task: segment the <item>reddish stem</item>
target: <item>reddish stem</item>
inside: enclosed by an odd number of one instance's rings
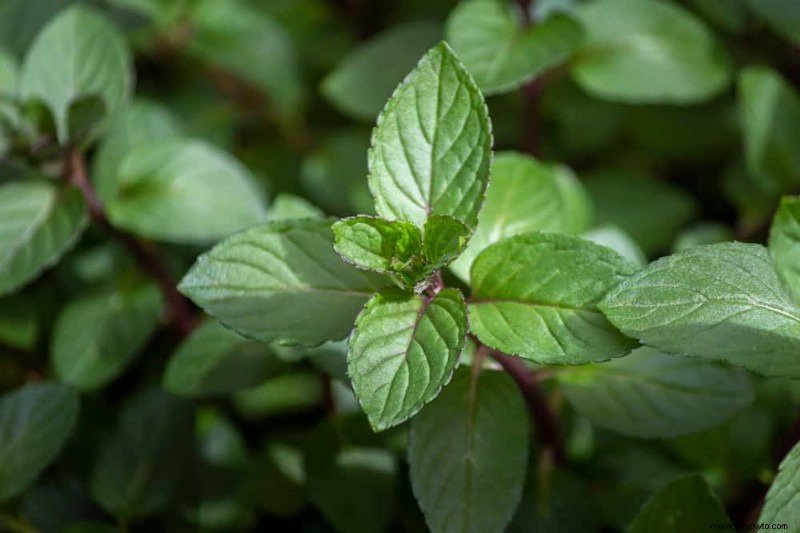
[[[85,162],[81,153],[76,150],[70,150],[67,171],[67,180],[82,192],[93,220],[101,226],[122,244],[144,273],[153,279],[157,284],[167,305],[168,313],[167,320],[171,327],[182,337],[188,336],[198,323],[191,304],[177,289],[176,284],[156,252],[150,245],[127,233],[116,228],[109,222],[101,201],[97,196],[88,177]]]

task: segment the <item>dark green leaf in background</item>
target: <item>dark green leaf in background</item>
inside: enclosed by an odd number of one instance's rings
[[[796,302],[800,302],[800,197],[784,197],[781,202],[773,221],[769,239],[769,251],[779,275]]]
[[[467,0],[461,2],[448,18],[446,32],[447,40],[472,74],[477,83],[486,95],[511,91],[546,70],[568,59],[578,46],[583,36],[582,27],[570,17],[560,13],[549,16],[526,28],[520,16],[512,3],[492,0]]]
[[[796,44],[800,44],[800,6],[792,0],[745,0],[747,5],[751,11],[769,25],[778,34]]]
[[[46,104],[52,114],[56,126],[59,143],[65,144],[68,140],[70,107],[79,100],[91,96],[99,96],[106,115],[110,115],[126,102],[132,89],[132,62],[126,41],[110,22],[87,7],[75,6],[61,12],[40,31],[25,58],[20,78],[20,97],[25,100],[37,100]]]
[[[92,390],[103,386],[120,375],[155,332],[162,317],[162,300],[157,287],[151,283],[128,287],[122,286],[93,295],[84,296],[71,302],[63,308],[56,322],[51,345],[51,356],[54,369],[60,379],[84,390]]]
[[[527,417],[521,397],[512,380],[500,372],[460,369],[438,398],[413,419],[409,447],[410,476],[414,492],[431,530],[437,533],[454,532],[485,532],[502,531],[509,523],[522,495],[528,454],[528,436]]]
[[[75,390],[67,385],[52,383],[44,383],[22,387],[5,394],[0,399],[0,501],[4,501],[16,495],[34,481],[49,464],[53,462],[70,436],[77,421],[79,409],[79,398]]]
[[[45,269],[57,262],[63,254],[73,246],[83,231],[88,221],[85,203],[78,189],[70,188],[60,190],[44,181],[29,181],[0,185],[0,295],[15,291],[34,279]]]
[[[117,429],[104,444],[96,460],[91,478],[91,489],[94,497],[103,509],[120,518],[126,519],[143,517],[154,513],[168,505],[180,480],[191,449],[193,436],[193,410],[190,403],[155,388],[133,396],[122,410]]]
[[[753,389],[748,375],[740,369],[725,367],[719,364],[680,356],[664,354],[650,348],[643,347],[622,358],[603,363],[567,368],[557,375],[567,398],[577,411],[598,425],[628,435],[645,438],[669,438],[702,431],[721,423],[753,401]]]
[[[759,523],[774,524],[786,524],[793,525],[800,522],[800,493],[797,489],[798,482],[800,482],[800,444],[796,444],[793,448],[781,462],[778,474],[772,484],[766,496],[765,503],[758,520]]]

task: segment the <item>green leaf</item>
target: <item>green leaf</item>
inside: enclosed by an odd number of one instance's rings
[[[609,293],[600,306],[610,321],[626,334],[640,339],[642,343],[666,352],[726,361],[766,375],[800,377],[800,313],[781,283],[765,248],[759,244],[723,243],[696,247],[656,261],[624,282]]]
[[[764,505],[758,520],[759,523],[770,524],[800,524],[800,492],[796,489],[800,481],[800,443],[794,446],[780,464],[779,471],[766,496]]]
[[[409,444],[410,476],[413,490],[431,530],[438,533],[503,531],[510,521],[522,495],[528,454],[528,423],[521,396],[512,380],[504,373],[489,371],[480,372],[475,366],[472,373],[466,369],[460,369],[439,397],[413,419]]]
[[[93,161],[91,177],[99,198],[106,204],[112,201],[118,192],[120,184],[118,178],[120,167],[127,155],[136,147],[157,141],[165,141],[183,136],[179,120],[169,110],[152,102],[143,100],[134,100],[130,105],[113,117],[105,134]]]
[[[614,250],[624,258],[639,267],[643,267],[647,265],[648,261],[644,253],[636,242],[635,243],[629,235],[615,226],[606,224],[596,227],[589,231],[582,234],[582,238]]]
[[[726,88],[730,80],[729,60],[706,26],[689,12],[675,4],[654,0],[599,0],[584,4],[575,12],[586,30],[586,41],[572,63],[572,74],[577,83],[588,92],[600,98],[633,103],[662,103],[687,104],[705,101],[717,95]]]
[[[377,211],[383,218],[409,220],[421,228],[431,214],[449,215],[474,228],[489,179],[489,165],[491,154],[491,126],[482,94],[467,71],[444,42],[429,51],[394,93],[379,117],[368,156],[369,168],[368,184],[375,199]]]
[[[422,254],[432,270],[436,270],[447,265],[457,258],[463,252],[472,233],[471,229],[455,218],[447,216],[433,215],[425,222],[422,249]]]
[[[685,250],[695,246],[725,242],[730,241],[734,239],[734,234],[731,228],[721,223],[713,222],[702,222],[688,228],[679,234],[673,244],[673,252],[677,252]]]
[[[369,216],[361,215],[335,222],[332,227],[334,234],[334,250],[346,261],[357,267],[383,273],[402,271],[411,263],[420,252],[422,236],[420,229],[408,221],[391,221]]]
[[[81,193],[73,188],[58,189],[44,181],[28,181],[0,185],[0,295],[8,294],[22,287],[37,277],[42,271],[56,263],[78,240],[88,221],[86,207]]]
[[[110,115],[127,101],[132,87],[132,61],[125,39],[111,23],[89,8],[82,6],[75,6],[62,11],[41,30],[28,52],[23,65],[20,80],[20,95],[23,100],[39,100],[48,107],[55,121],[59,141],[64,144],[68,141],[70,108],[75,103],[90,96],[98,96],[102,102],[106,116]]]
[[[629,528],[630,533],[676,533],[690,531],[703,531],[709,529],[709,524],[719,524],[721,528],[734,527],[719,499],[712,491],[705,479],[699,473],[676,479],[656,492],[642,507]]]
[[[795,89],[777,73],[765,67],[750,67],[742,71],[739,78],[739,106],[744,138],[747,167],[750,176],[770,191],[777,192],[796,189],[800,180],[800,97]]]
[[[321,94],[339,110],[357,119],[372,120],[378,115],[395,88],[423,54],[441,39],[442,31],[440,25],[426,22],[398,26],[390,29],[357,48],[350,54],[321,82]]]
[[[54,461],[70,436],[77,421],[79,409],[79,398],[74,389],[66,385],[51,383],[43,383],[23,387],[3,395],[0,399],[0,503],[18,494],[34,481],[47,466]]]
[[[715,363],[662,353],[650,348],[642,347],[625,357],[604,363],[567,368],[557,374],[567,398],[576,410],[598,425],[628,435],[643,438],[670,438],[703,431],[724,422],[753,401],[753,391],[749,375],[740,369],[724,367]]]
[[[275,374],[281,365],[269,352],[266,346],[243,338],[215,321],[207,321],[194,331],[189,338],[184,341],[170,359],[164,374],[163,385],[165,389],[178,395],[196,398],[212,397],[227,394],[256,385]]]
[[[637,344],[618,332],[597,309],[597,304],[607,292],[635,272],[636,268],[611,250],[576,237],[556,234],[530,233],[503,240],[485,249],[474,262],[471,272],[473,291],[470,307],[471,329],[483,343],[492,348],[538,362],[554,364],[579,364],[601,361],[627,354]]]
[[[306,504],[307,498],[307,491],[305,485],[305,469],[301,452],[296,448],[280,443],[272,443],[256,461],[249,466],[242,488],[244,499],[269,514],[282,516],[298,514]]]
[[[604,172],[586,181],[586,187],[594,203],[596,216],[598,224],[610,224],[618,227],[633,238],[647,255],[668,249],[683,226],[693,218],[697,209],[694,199],[683,191],[668,184],[623,173]]]
[[[120,518],[125,519],[145,517],[162,509],[170,502],[180,480],[193,441],[193,409],[190,403],[156,389],[137,394],[122,410],[118,428],[104,444],[95,463],[91,479],[92,494],[102,508]]]
[[[547,533],[570,532],[596,532],[601,530],[599,525],[601,517],[595,501],[596,497],[590,486],[569,472],[559,469],[549,471],[537,468],[535,464],[530,466],[521,503],[506,533],[521,533],[540,532]]]
[[[329,219],[270,222],[234,235],[201,256],[180,284],[180,290],[222,323],[244,335],[265,342],[275,341],[311,345],[342,338],[348,334],[358,313],[369,298],[387,282],[386,278],[357,270],[340,259],[333,250],[333,234]]]
[[[304,89],[294,46],[286,30],[261,9],[239,0],[220,2],[213,0],[199,0],[191,7],[192,37],[188,44],[189,52],[204,60],[228,70],[262,90],[268,95],[276,112],[291,119],[299,113],[304,99]]]
[[[396,425],[411,417],[421,409],[423,405],[433,399],[450,379],[464,345],[467,331],[467,309],[460,291],[451,288],[443,290],[432,298],[402,292],[392,289],[382,291],[369,301],[357,320],[349,345],[348,367],[354,390],[373,428],[380,431]]]
[[[511,91],[548,69],[567,60],[579,45],[583,35],[582,27],[569,16],[557,13],[526,27],[517,11],[509,3],[492,0],[468,0],[461,2],[448,18],[446,30],[447,40],[472,74],[476,82],[487,95]]]
[[[784,38],[791,41],[795,44],[800,44],[800,6],[792,0],[745,0],[749,9],[770,26],[773,30]],[[785,519],[781,522],[787,522]]]
[[[112,224],[140,235],[165,241],[181,243],[212,242],[265,219],[266,211],[262,196],[249,172],[231,156],[205,142],[177,139],[140,145],[129,151],[118,168],[115,196],[107,200],[107,211]]]
[[[0,344],[25,350],[32,351],[35,347],[40,331],[40,327],[37,309],[29,298],[21,295],[0,299]]]
[[[358,435],[346,434],[344,425],[348,420],[340,420],[337,427],[330,423],[325,423],[314,430],[308,438],[304,457],[309,497],[335,531],[343,533],[372,533],[385,531],[389,528],[395,499],[397,471],[397,460],[392,451],[362,444]],[[356,443],[351,441],[356,436]]]
[[[267,215],[267,220],[282,220],[312,218],[320,218],[324,217],[324,212],[303,198],[289,193],[281,193],[274,198]]]
[[[162,301],[157,287],[151,283],[137,286],[115,288],[96,295],[84,296],[66,305],[61,312],[56,322],[51,345],[51,356],[54,369],[59,378],[83,390],[93,390],[105,385],[120,375],[144,346],[159,326],[162,310]]]
[[[50,19],[70,5],[76,0],[4,0],[0,5],[0,42],[18,57],[24,55],[40,30]]]
[[[256,386],[236,393],[233,398],[233,402],[240,414],[246,419],[259,419],[271,416],[306,412],[318,409],[323,399],[322,381],[317,373],[283,373]]]
[[[800,302],[800,197],[787,197],[783,197],[773,220],[769,238],[769,250],[777,271],[780,277],[796,302]]]
[[[464,253],[450,267],[462,280],[468,280],[470,267],[479,253],[492,243],[526,232],[535,231],[574,234],[588,229],[592,216],[592,208],[589,199],[578,180],[569,168],[563,165],[542,163],[527,155],[513,152],[501,152],[493,159],[491,167],[492,178],[486,193],[486,200],[480,212],[478,225]]]

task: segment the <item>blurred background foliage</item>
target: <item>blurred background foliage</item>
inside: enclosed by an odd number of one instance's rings
[[[114,23],[122,46],[131,47],[136,92],[132,104],[116,110],[125,88],[105,91],[65,107],[52,88],[67,83],[57,57],[43,67],[22,65],[41,29],[74,0],[0,0],[0,183],[16,183],[33,173],[56,177],[64,161],[59,139],[85,148],[92,182],[112,224],[149,241],[171,279],[178,279],[198,253],[223,236],[258,220],[372,212],[372,201],[366,186],[366,155],[371,129],[388,96],[428,48],[446,36],[486,89],[497,151],[518,150],[555,164],[551,172],[573,174],[585,187],[582,221],[574,228],[642,263],[674,250],[731,239],[763,242],[780,195],[800,192],[800,4],[792,0],[681,0],[663,13],[644,0],[602,0],[579,12],[585,39],[555,61],[542,61],[532,82],[502,71],[482,70],[480,54],[470,57],[469,33],[476,15],[454,0],[103,0],[84,3]],[[208,320],[196,328],[165,327],[158,285],[101,226],[93,225],[57,267],[32,274],[0,299],[0,390],[6,391],[0,417],[0,528],[21,532],[190,531],[422,531],[426,528],[407,481],[406,426],[373,435],[347,385],[342,341],[310,349],[255,344]],[[623,529],[649,495],[683,472],[704,471],[736,519],[749,511],[772,478],[800,392],[789,380],[758,378],[752,403],[715,429],[670,440],[644,440],[593,425],[570,394],[571,377],[554,396],[564,427],[571,464],[567,471],[532,459],[529,482],[511,531],[598,531]],[[558,35],[569,35],[576,19],[557,18],[584,5],[580,0],[540,0],[515,16],[553,26]],[[13,443],[53,458],[59,449],[40,449],[42,441],[56,440],[76,424],[60,458],[41,475],[13,462]],[[60,389],[38,404],[19,386],[55,377],[82,390],[80,415],[74,398]],[[43,433],[22,431],[26,416],[61,422]],[[10,104],[19,89],[40,99],[20,109]],[[516,38],[523,53],[529,38],[515,18]],[[81,227],[65,203],[61,216]],[[192,184],[192,192],[172,197],[182,184]],[[49,81],[35,78],[36,67],[51,73]],[[647,57],[649,43],[665,54]],[[100,129],[98,117],[117,110]]]

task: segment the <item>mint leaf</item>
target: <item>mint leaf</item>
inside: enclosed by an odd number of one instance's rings
[[[471,329],[484,344],[492,348],[538,362],[556,364],[581,364],[626,355],[637,343],[620,334],[605,318],[596,306],[607,292],[635,272],[636,268],[610,249],[571,236],[541,233],[528,233],[500,241],[485,249],[474,262],[471,272],[473,291],[470,307]]]
[[[486,95],[507,92],[516,88],[549,68],[567,60],[580,43],[583,33],[581,26],[571,18],[563,14],[554,14],[527,27],[509,3],[490,0],[462,1],[448,18],[446,31],[447,39]]]
[[[56,322],[51,345],[51,354],[54,370],[60,379],[84,390],[98,389],[121,374],[158,328],[162,313],[161,295],[154,284],[146,284],[134,287],[121,287],[95,295],[85,296],[71,302],[63,308]]]
[[[626,435],[644,438],[670,438],[700,432],[720,424],[752,402],[754,393],[749,376],[741,369],[724,367],[715,363],[662,353],[643,346],[626,357],[599,364],[565,368],[557,374],[567,398],[576,410],[597,425]]]
[[[800,180],[800,120],[800,95],[790,84],[774,71],[764,67],[750,67],[742,71],[739,78],[739,105],[744,137],[747,168],[751,177],[768,190],[774,192],[786,191],[796,189]]]
[[[368,157],[369,167],[369,187],[375,199],[378,214],[385,218],[407,220],[422,228],[430,214],[449,215],[471,227],[475,226],[489,177],[489,164],[491,153],[491,128],[487,110],[481,93],[468,72],[445,43],[440,43],[429,51],[394,93],[378,119]]]
[[[726,88],[730,80],[730,66],[724,52],[706,26],[689,12],[675,4],[650,0],[599,0],[594,2],[583,4],[575,11],[586,32],[585,42],[573,61],[571,72],[577,83],[588,92],[600,98],[633,103],[663,103],[686,104],[705,101],[717,95]]]
[[[290,193],[281,193],[274,198],[267,215],[267,220],[282,220],[312,218],[320,218],[324,217],[324,212],[300,196],[296,196]]]
[[[422,236],[421,231],[409,221],[391,221],[369,216],[362,215],[338,221],[333,224],[334,240],[334,250],[345,260],[358,267],[383,273],[400,272],[411,265],[420,252]]]
[[[322,95],[340,111],[355,118],[372,121],[380,112],[395,88],[423,54],[442,39],[442,30],[439,24],[427,22],[417,22],[391,28],[357,47],[338,64],[323,80],[320,87]]]
[[[226,153],[205,142],[175,139],[139,145],[130,151],[120,164],[116,178],[116,194],[107,201],[108,216],[113,224],[142,236],[176,243],[213,242],[243,228],[264,220],[266,213],[263,199],[252,176],[243,166]],[[209,206],[214,206],[213,216],[209,216]]]
[[[18,494],[34,481],[47,466],[55,459],[70,436],[77,421],[79,409],[79,397],[73,388],[66,385],[53,383],[43,383],[19,388],[0,397],[0,502],[7,500]]]
[[[794,298],[794,302],[800,302],[800,197],[783,197],[773,220],[769,238],[769,250],[777,271],[787,288]]]
[[[177,488],[189,456],[185,450],[192,448],[194,415],[191,403],[156,389],[136,394],[122,410],[117,429],[104,443],[96,460],[91,478],[91,490],[94,497],[103,509],[121,519],[139,518],[152,514],[165,507],[170,501]]]
[[[527,418],[522,399],[513,381],[504,373],[489,371],[480,372],[477,368],[457,370],[452,381],[437,398],[412,420],[408,454],[412,487],[430,530],[437,532],[464,532],[503,531],[510,521],[522,495],[528,455],[528,435]]]
[[[437,270],[447,265],[454,260],[463,252],[472,233],[468,227],[458,220],[448,216],[433,215],[425,222],[422,250],[422,254],[432,270]]]
[[[696,247],[656,261],[621,284],[609,293],[600,306],[610,321],[626,334],[640,339],[643,343],[666,352],[726,361],[766,375],[800,377],[800,311],[782,286],[765,247],[756,244],[724,243]]]
[[[182,136],[182,128],[177,118],[167,109],[149,101],[135,99],[131,104],[112,118],[104,135],[93,161],[91,175],[93,184],[100,199],[106,204],[114,200],[120,186],[118,175],[120,166],[128,154],[136,147],[150,143],[171,140]]]
[[[93,96],[99,97],[103,104],[105,115],[109,116],[127,101],[132,87],[132,61],[125,38],[111,23],[91,9],[83,6],[73,6],[61,12],[40,31],[28,52],[23,65],[20,77],[20,97],[24,100],[38,100],[46,104],[53,116],[60,143],[65,144],[68,140],[70,128],[69,119],[71,106],[80,100]]]
[[[42,271],[56,263],[78,240],[88,221],[86,206],[80,192],[75,188],[58,189],[44,180],[0,184],[0,295],[11,293],[22,287],[37,277]]]
[[[478,225],[464,253],[452,264],[451,269],[463,280],[469,280],[469,270],[476,256],[489,245],[505,238],[532,231],[577,234],[589,228],[592,216],[591,203],[581,184],[569,168],[563,165],[542,163],[530,156],[514,152],[499,152],[493,160],[491,167],[492,178],[486,193],[486,200],[480,213]]]
[[[351,329],[356,316],[368,299],[388,281],[385,277],[359,271],[341,260],[333,250],[333,233],[328,219],[314,219],[270,222],[239,233],[227,239],[199,258],[179,286],[180,290],[222,323],[244,335],[265,342],[273,341],[314,345],[329,340],[344,338]]]
[[[720,527],[727,526],[733,529],[733,524],[728,517],[722,504],[701,475],[694,474],[676,479],[657,491],[642,507],[630,526],[629,531],[633,533],[676,533],[688,531],[700,531],[708,529],[710,524],[720,524]]]
[[[796,444],[781,462],[778,473],[773,482],[766,496],[763,508],[757,522],[768,524],[797,524],[800,520],[800,494],[797,490],[797,486],[800,481],[800,444]]]
[[[170,359],[163,377],[163,385],[165,389],[177,395],[195,398],[204,398],[225,395],[259,384],[276,373],[282,366],[264,344],[251,341],[242,337],[212,320],[208,320],[196,329],[178,348]]]
[[[368,302],[364,310],[359,316],[349,344],[348,367],[354,390],[373,428],[378,431],[394,426],[413,416],[426,403],[433,399],[450,379],[466,340],[467,326],[467,312],[463,297],[458,289],[444,289],[432,299],[387,288]]]

